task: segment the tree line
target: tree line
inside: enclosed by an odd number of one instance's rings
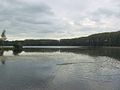
[[[16,43],[20,43],[24,46],[120,46],[120,31],[118,31],[116,32],[100,33],[91,35],[87,37],[74,38],[70,39],[53,40],[51,39],[39,39],[35,40],[33,39],[29,39],[21,41],[5,41],[4,44],[6,46],[13,46],[14,44],[14,43],[18,42]]]

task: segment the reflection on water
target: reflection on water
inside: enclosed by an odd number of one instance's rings
[[[10,51],[14,52],[11,54],[16,55],[18,55],[23,51],[19,50],[0,50],[0,56],[4,56],[4,53]]]
[[[3,56],[4,52],[4,50],[0,50],[0,56]]]
[[[51,48],[53,49],[47,48],[48,49],[42,48],[33,48],[35,49],[29,48],[23,49],[23,52],[16,56],[12,55],[6,55],[6,50],[3,56],[0,56],[0,62],[1,60],[0,67],[0,89],[3,90],[120,90],[120,84],[119,86],[120,80],[120,49],[118,48],[107,48],[103,47],[95,48],[83,47],[85,48],[61,48],[63,49],[55,48]]]
[[[96,57],[97,56],[106,56],[120,60],[120,48],[115,47],[117,48],[107,47],[109,48],[105,47],[83,47],[79,48],[51,48],[53,49],[49,48],[27,48],[22,51],[29,52],[64,52],[68,53],[83,54],[88,55]]]
[[[2,64],[5,64],[6,60],[6,57],[4,56],[0,56],[0,60]]]
[[[70,46],[67,48],[67,46],[66,46],[62,48],[56,46],[55,49],[52,45],[51,47],[48,46],[44,48],[43,46],[39,48],[40,47],[36,47],[36,49],[34,45],[34,47],[30,46],[32,47],[25,47],[27,48],[24,47],[23,51],[19,50],[12,50],[13,54],[14,55],[18,55],[24,51],[24,52],[28,53],[32,52],[30,53],[36,52],[36,53],[40,52],[38,53],[43,53],[58,52],[62,52],[60,53],[64,52],[67,53],[82,54],[89,55],[94,57],[101,56],[105,56],[113,58],[120,60],[120,48],[118,47],[78,47],[72,46],[74,47]],[[4,55],[4,51],[7,51],[5,50],[0,50],[0,56],[3,56]]]
[[[23,51],[20,50],[13,50],[13,55],[18,55]]]

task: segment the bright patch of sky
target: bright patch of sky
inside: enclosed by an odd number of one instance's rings
[[[92,34],[96,33],[107,32],[118,31],[120,28],[120,0],[0,0],[0,31],[1,33],[4,28],[7,32],[7,36],[9,40],[24,39],[53,39],[70,38],[86,36]]]

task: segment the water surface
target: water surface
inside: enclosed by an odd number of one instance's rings
[[[52,49],[48,48],[48,49],[43,48],[31,49],[25,49],[18,55],[14,56],[12,51],[6,51],[4,52],[4,56],[0,56],[0,62],[1,60],[0,67],[0,90],[120,90],[120,84],[119,86],[120,80],[120,49],[118,48],[102,48],[98,47],[100,48],[68,48],[56,49],[52,48]]]

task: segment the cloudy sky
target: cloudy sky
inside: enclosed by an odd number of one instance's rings
[[[22,39],[29,39],[33,38],[38,39],[45,39],[47,38],[52,39],[69,38],[86,36],[94,33],[107,32],[116,31],[120,30],[120,0],[0,0],[0,31],[1,33],[4,28],[7,32],[7,36],[9,40]]]

